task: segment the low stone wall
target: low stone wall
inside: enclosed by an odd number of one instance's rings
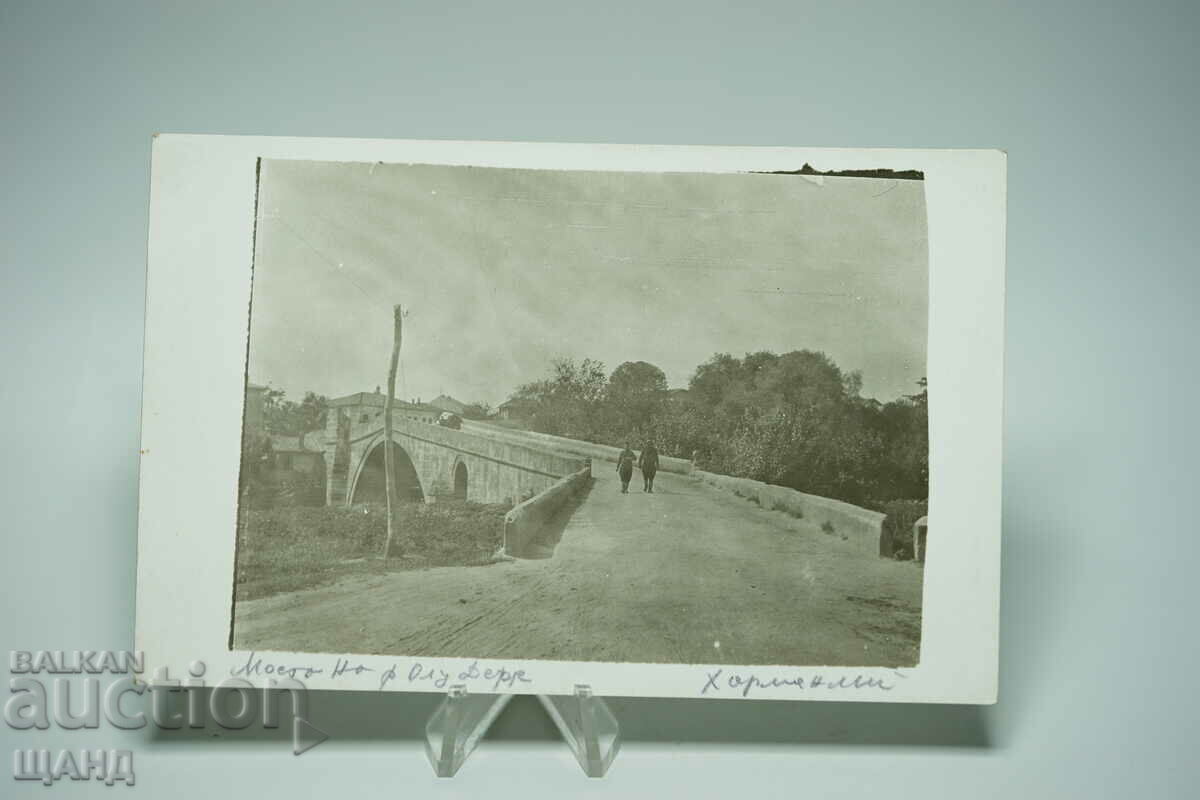
[[[762,508],[783,511],[820,526],[827,522],[833,529],[833,536],[844,537],[865,553],[879,556],[885,515],[836,500],[803,493],[793,489],[768,484],[758,481],[696,470],[691,474],[700,481],[749,499],[755,499]]]
[[[577,440],[544,433],[506,428],[478,422],[464,423],[464,429],[494,438],[501,438],[514,443],[535,444],[551,447],[562,452],[615,463],[622,448]],[[679,474],[690,474],[693,468],[692,463],[687,460],[659,455],[659,470]],[[635,452],[639,452],[635,446]]]
[[[589,462],[581,469],[561,479],[548,488],[513,508],[505,516],[503,534],[503,547],[505,554],[518,558],[526,557],[530,545],[543,536],[552,520],[573,497],[588,485],[591,479],[591,466]]]

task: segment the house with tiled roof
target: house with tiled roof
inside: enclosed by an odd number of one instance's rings
[[[346,414],[352,424],[360,424],[370,422],[377,418],[381,421],[387,396],[377,390],[373,393],[361,392],[330,400],[327,405],[332,409],[337,409]],[[404,401],[396,398],[393,402],[393,419],[406,419],[433,424],[442,413],[442,409],[423,403],[418,398],[412,401]]]

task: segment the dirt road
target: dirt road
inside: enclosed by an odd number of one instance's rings
[[[234,644],[239,649],[430,656],[732,664],[911,665],[917,660],[921,594],[920,566],[867,556],[816,527],[678,475],[659,473],[654,494],[643,494],[637,472],[629,495],[621,495],[613,465],[597,461],[594,485],[567,523],[551,557],[476,567],[443,567],[343,579],[331,586],[237,603]]]

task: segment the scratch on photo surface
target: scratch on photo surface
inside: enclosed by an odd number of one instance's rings
[[[893,181],[893,183],[886,189],[876,194],[872,195],[873,198],[876,198],[886,194],[896,188],[899,183],[898,181]]]
[[[293,237],[299,241],[315,254],[321,260],[329,266],[333,272],[341,277],[357,289],[370,301],[375,304],[386,306],[386,304],[381,304],[378,298],[372,295],[349,275],[345,269],[344,263],[336,261],[326,253],[315,246],[294,227],[281,216],[274,214],[264,214],[263,219],[271,219],[277,221],[291,233]]]
[[[741,290],[742,293],[757,294],[772,294],[802,296],[839,297],[843,297],[852,298],[854,295],[847,293],[819,292],[815,291],[793,290],[785,290],[781,288],[775,289],[749,289]]]

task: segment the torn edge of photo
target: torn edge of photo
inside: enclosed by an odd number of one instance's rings
[[[1000,151],[602,145],[158,135],[153,144],[138,540],[136,642],[148,669],[179,674],[200,659],[214,678],[297,679],[310,689],[565,694],[585,684],[597,695],[988,704],[997,697],[1007,156]]]

